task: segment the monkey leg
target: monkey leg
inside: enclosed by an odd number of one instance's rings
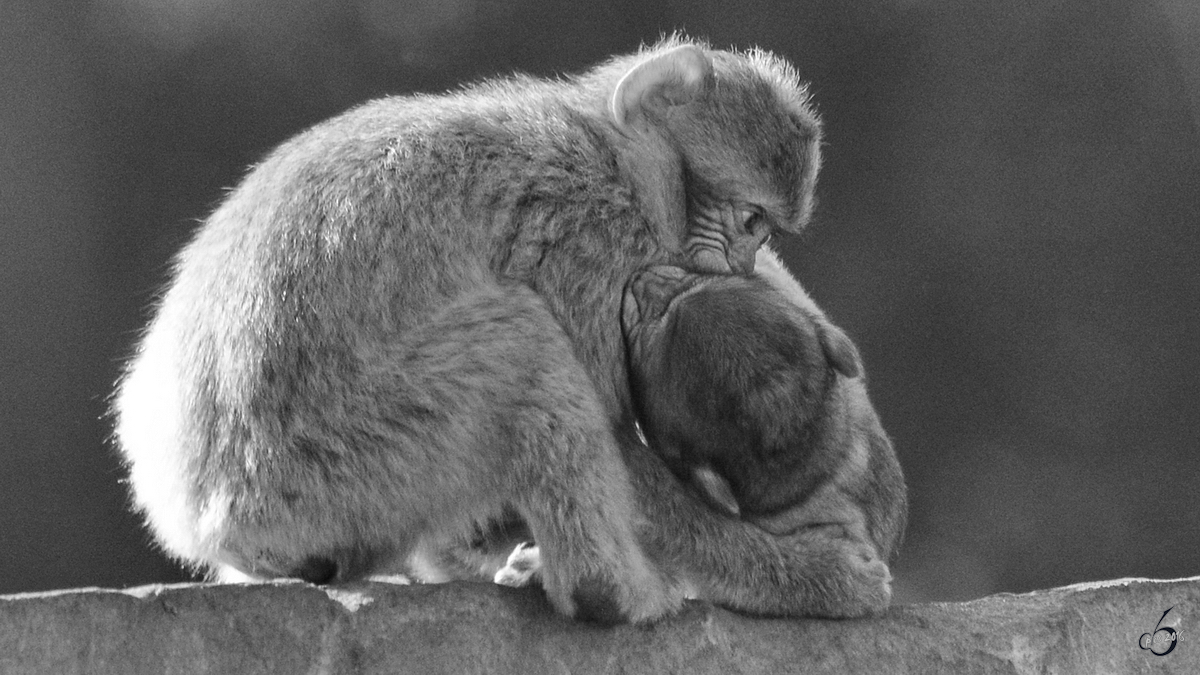
[[[613,435],[611,423],[569,341],[539,296],[523,286],[511,286],[477,294],[430,326],[428,334],[441,350],[447,344],[455,344],[459,369],[471,374],[471,380],[495,406],[489,412],[493,426],[479,451],[500,460],[499,465],[487,467],[481,483],[498,474],[508,477],[500,499],[524,519],[538,546],[543,587],[554,606],[567,615],[604,621],[655,619],[678,609],[682,596],[644,555],[637,541],[635,525],[640,516],[625,467]],[[447,376],[440,371],[436,379],[444,382]]]
[[[566,615],[603,620],[652,620],[677,609],[682,597],[659,573],[638,545],[635,526],[639,513],[609,419],[569,341],[539,296],[523,285],[481,287],[466,292],[419,327],[392,338],[362,340],[357,346],[354,385],[312,386],[303,424],[293,424],[286,440],[288,469],[272,486],[254,485],[260,496],[253,514],[231,519],[240,529],[225,548],[242,570],[301,576],[314,580],[341,580],[347,576],[330,569],[349,564],[356,574],[409,572],[410,555],[443,550],[514,514],[526,523],[540,550],[543,587],[554,606]]]
[[[639,503],[649,521],[642,533],[642,543],[654,559],[687,581],[694,596],[727,607],[756,614],[792,616],[855,617],[882,611],[891,602],[890,571],[873,546],[847,534],[843,528],[813,525],[782,536],[771,533],[751,523],[710,508],[688,492],[651,449],[632,438],[622,438],[622,445]]]

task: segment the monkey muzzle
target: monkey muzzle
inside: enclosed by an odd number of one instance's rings
[[[754,272],[757,251],[769,238],[773,230],[770,221],[759,208],[751,205],[722,202],[715,205],[703,204],[693,199],[685,249],[691,268],[700,273],[748,275]]]

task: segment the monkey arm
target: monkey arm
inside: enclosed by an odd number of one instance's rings
[[[639,539],[649,555],[666,571],[688,585],[698,598],[739,610],[761,615],[855,617],[883,610],[891,600],[890,575],[887,565],[877,557],[872,546],[842,538],[840,534],[819,527],[784,536],[773,535],[749,523],[709,508],[686,490],[661,459],[634,438],[620,439],[638,503],[645,517]]]

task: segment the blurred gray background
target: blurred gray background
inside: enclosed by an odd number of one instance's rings
[[[1200,8],[1196,0],[818,0],[557,2],[509,0],[256,0],[2,0],[0,15],[0,593],[85,585],[121,586],[183,578],[127,512],[120,465],[107,441],[106,398],[167,271],[168,260],[248,165],[291,134],[365,99],[391,93],[444,90],[460,82],[518,70],[541,74],[572,72],[678,28],[722,45],[759,45],[789,57],[812,86],[828,132],[818,218],[808,234],[783,245],[787,260],[820,303],[858,341],[867,361],[874,397],[911,483],[912,510],[907,541],[896,568],[901,600],[959,599],[1120,576],[1178,577],[1200,574]]]

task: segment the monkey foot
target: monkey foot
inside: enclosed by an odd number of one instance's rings
[[[523,542],[518,544],[508,558],[505,566],[496,572],[493,580],[496,584],[514,587],[525,587],[540,582],[541,566],[540,551],[534,542]]]

